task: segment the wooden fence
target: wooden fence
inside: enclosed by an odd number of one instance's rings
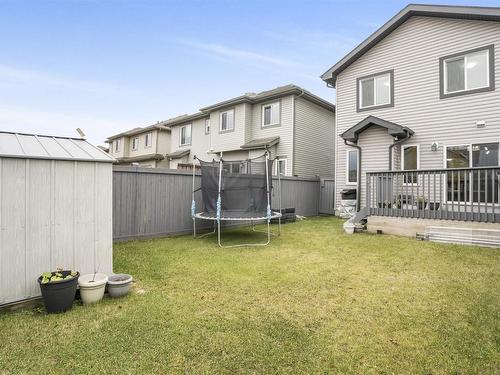
[[[113,237],[115,241],[141,238],[156,237],[192,232],[191,206],[192,194],[192,173],[186,171],[144,168],[131,166],[115,166],[113,170]],[[297,214],[305,216],[313,216],[318,214],[320,201],[320,179],[292,177],[283,177],[281,181],[282,191],[282,207],[294,207]],[[275,187],[272,198],[274,208],[278,208],[278,182],[276,178],[273,182]],[[197,220],[197,228],[211,227],[212,223]],[[197,210],[202,208],[201,193],[196,193],[196,200]],[[196,186],[200,186],[201,178],[197,174],[196,179]]]

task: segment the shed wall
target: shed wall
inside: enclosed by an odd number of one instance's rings
[[[36,279],[42,272],[54,270],[58,267],[77,270],[82,274],[96,272],[112,274],[112,163],[0,158],[0,305],[39,296],[40,292]]]

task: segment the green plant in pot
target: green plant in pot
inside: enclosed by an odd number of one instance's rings
[[[390,208],[392,207],[392,203],[390,201],[386,200],[382,202],[378,202],[378,207],[381,208]]]
[[[427,200],[424,196],[418,196],[416,200],[418,210],[422,210],[426,208]]]
[[[75,297],[78,279],[80,275],[79,272],[75,271],[58,269],[57,271],[43,273],[38,277],[38,281],[45,307],[48,313],[64,312],[72,308],[73,302]]]

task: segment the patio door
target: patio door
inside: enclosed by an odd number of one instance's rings
[[[498,188],[498,176],[494,175],[490,172],[481,170],[463,170],[461,171],[452,171],[447,173],[447,200],[453,202],[494,203],[498,203],[499,199]],[[499,142],[493,143],[481,143],[446,147],[446,168],[495,167],[499,166]]]

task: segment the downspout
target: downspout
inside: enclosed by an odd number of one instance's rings
[[[357,149],[358,151],[358,161],[357,182],[356,202],[356,206],[357,204],[356,211],[360,211],[361,196],[361,147],[354,143],[351,143],[344,139],[344,144],[347,146],[353,147]]]
[[[394,146],[398,145],[411,138],[412,134],[408,132],[406,137],[402,139],[395,140],[389,147],[389,166],[388,170],[391,171],[393,166],[392,153]]]

